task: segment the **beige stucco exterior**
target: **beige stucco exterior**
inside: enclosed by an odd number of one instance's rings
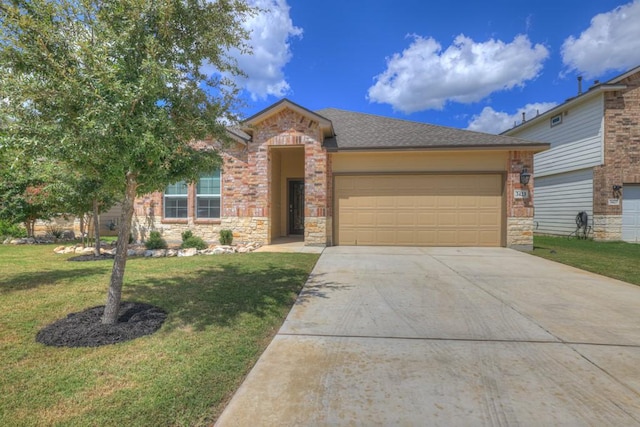
[[[419,151],[374,152],[363,152],[331,153],[333,174],[347,173],[374,172],[384,173],[395,172],[458,172],[485,171],[504,172],[507,168],[508,151],[496,151]]]

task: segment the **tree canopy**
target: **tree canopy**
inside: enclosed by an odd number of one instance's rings
[[[126,245],[130,230],[135,195],[162,189],[168,184],[180,180],[195,180],[200,172],[218,167],[221,159],[215,152],[194,147],[193,141],[209,137],[221,141],[227,140],[226,125],[234,122],[238,90],[229,76],[243,74],[228,53],[233,48],[249,54],[248,35],[241,23],[255,11],[242,0],[0,0],[0,149],[16,149],[27,155],[63,161],[73,169],[122,194],[123,214],[104,322],[115,323],[126,260]],[[212,66],[219,72],[212,76],[201,73],[204,65]]]

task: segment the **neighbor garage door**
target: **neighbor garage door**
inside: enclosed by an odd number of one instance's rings
[[[426,246],[502,246],[503,180],[501,174],[456,175],[386,175],[336,176],[334,189],[336,221],[335,228],[337,245],[403,245]]]
[[[640,242],[640,185],[633,185],[625,184],[623,188],[623,197],[622,206],[623,210],[622,221],[622,240],[635,243]]]

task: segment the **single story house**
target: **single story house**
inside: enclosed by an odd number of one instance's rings
[[[536,171],[536,205],[535,216],[536,232],[547,234],[568,235],[576,230],[576,215],[582,211],[587,212],[593,237],[597,240],[622,240],[630,242],[640,242],[640,65],[604,83],[597,82],[586,91],[582,92],[580,79],[577,95],[549,111],[527,120],[502,134],[503,135],[550,143],[551,149],[534,155],[534,167]]]
[[[235,241],[254,241],[269,245],[280,237],[299,235],[306,245],[494,246],[530,249],[533,243],[533,155],[549,148],[548,143],[468,131],[329,108],[317,111],[311,111],[284,98],[244,121],[238,128],[230,130],[236,144],[222,150],[224,162],[221,170],[203,174],[196,184],[180,182],[168,186],[165,190],[136,199],[133,227],[136,238],[144,238],[152,230],[159,230],[167,240],[179,240],[182,232],[188,229],[207,240],[217,241],[221,229],[232,229]]]

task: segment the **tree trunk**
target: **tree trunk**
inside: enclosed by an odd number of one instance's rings
[[[94,198],[93,203],[93,212],[94,234],[95,243],[94,248],[94,256],[99,258],[100,254],[100,226],[99,207],[98,200]]]
[[[24,223],[27,233],[27,237],[34,238],[35,236],[35,224],[36,220],[30,218],[26,220],[25,219]]]
[[[83,215],[80,218],[80,233],[82,242],[84,243],[85,227],[86,222],[85,219],[85,214],[81,214]]]
[[[120,302],[127,256],[128,245],[134,208],[134,203],[137,187],[137,175],[129,171],[126,176],[126,185],[125,196],[122,205],[122,212],[120,218],[116,251],[107,298],[107,302],[105,308],[102,320],[102,324],[115,324],[117,320]]]

